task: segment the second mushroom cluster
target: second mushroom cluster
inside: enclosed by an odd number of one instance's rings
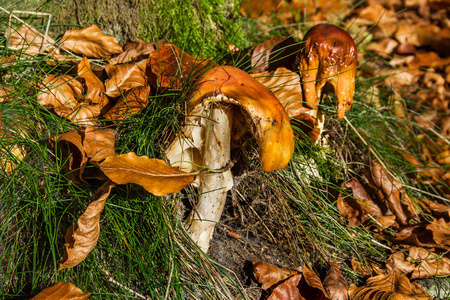
[[[193,86],[192,92],[186,103],[186,112],[182,130],[166,150],[166,157],[170,164],[186,172],[200,172],[194,184],[198,186],[199,197],[195,206],[185,222],[185,227],[193,239],[203,251],[207,252],[215,225],[219,221],[224,208],[228,191],[234,186],[231,170],[231,153],[234,149],[243,147],[253,137],[258,144],[260,161],[264,171],[269,172],[286,167],[293,155],[295,143],[291,120],[303,120],[302,116],[306,114],[317,124],[311,124],[314,130],[321,126],[319,105],[324,85],[329,82],[333,87],[337,100],[337,116],[342,119],[352,104],[355,87],[356,61],[356,47],[352,38],[345,30],[333,25],[317,25],[307,32],[302,43],[289,55],[296,58],[294,65],[278,66],[276,70],[271,70],[270,59],[262,59],[267,62],[263,67],[253,65],[254,69],[269,73],[284,70],[290,74],[292,86],[289,99],[283,99],[283,93],[267,87],[267,76],[250,75],[243,70],[230,66],[215,66],[198,76]],[[290,47],[282,47],[283,51],[271,51],[261,54],[286,57],[285,49]],[[155,70],[156,77],[160,79],[164,76],[163,70]],[[253,63],[261,61],[252,59]]]

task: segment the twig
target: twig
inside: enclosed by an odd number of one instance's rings
[[[141,299],[143,299],[147,300],[151,299],[150,297],[142,295],[139,293],[131,289],[116,281],[111,275],[108,271],[103,268],[100,268],[100,269],[107,277],[108,281],[118,286],[124,290]]]

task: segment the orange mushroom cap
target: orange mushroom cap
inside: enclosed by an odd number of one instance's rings
[[[338,118],[343,118],[346,111],[350,109],[353,102],[353,96],[355,88],[355,81],[357,62],[357,50],[353,38],[344,30],[334,25],[328,24],[321,24],[315,26],[308,31],[304,38],[304,47],[298,56],[300,74],[302,78],[304,94],[304,99],[307,105],[317,110],[321,95],[321,90],[327,82],[332,83],[337,99]]]
[[[285,168],[292,156],[294,149],[294,143],[293,132],[287,115],[280,102],[270,90],[249,75],[245,72],[237,68],[229,66],[218,66],[207,71],[199,78],[195,85],[195,90],[191,98],[187,104],[188,115],[199,105],[208,105],[212,102],[216,103],[220,102],[232,104],[238,106],[243,113],[244,117],[259,145],[259,155],[262,166],[265,171],[270,172],[280,168]]]

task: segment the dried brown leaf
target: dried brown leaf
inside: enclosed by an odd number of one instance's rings
[[[23,51],[27,54],[31,55],[35,55],[42,51],[43,52],[49,52],[55,48],[52,45],[56,42],[48,36],[46,38],[44,42],[44,36],[41,34],[34,28],[24,23],[21,27],[14,29],[10,28],[5,32],[5,36],[8,41],[8,47],[13,50]]]
[[[59,270],[71,268],[83,261],[92,250],[96,244],[100,233],[100,215],[103,210],[106,200],[115,184],[110,181],[106,181],[97,191],[94,198],[95,200],[89,204],[84,213],[78,218],[78,229],[73,233],[73,237],[71,239],[70,234],[66,234],[65,253],[63,260],[59,267]],[[68,233],[74,232],[71,228],[69,228]]]
[[[85,131],[85,136],[83,142],[83,148],[85,152],[87,157],[89,158],[89,162],[94,163],[98,163],[102,161],[108,157],[115,155],[115,144],[114,129],[96,129],[91,127],[87,127]]]
[[[117,97],[121,95],[125,92],[134,88],[146,85],[146,81],[147,81],[145,73],[146,69],[146,61],[144,60],[137,63],[124,64],[114,65],[105,65],[105,69],[109,77],[105,82],[106,90],[105,94],[111,97]]]
[[[252,52],[251,64],[253,69],[252,74],[274,71],[280,68],[284,68],[293,71],[296,58],[296,54],[302,46],[291,37],[283,36],[277,36],[258,45]]]
[[[415,58],[407,65],[411,68],[427,67],[434,68],[438,68],[450,64],[450,57],[442,58],[435,52],[429,51],[431,52],[420,52],[415,55]]]
[[[323,281],[323,286],[332,300],[348,300],[348,286],[341,272],[337,263],[335,262],[330,262],[329,264],[330,266],[326,275]]]
[[[402,225],[408,224],[408,221],[415,217],[416,213],[411,201],[407,195],[403,190],[403,186],[399,181],[395,179],[390,177],[383,169],[381,165],[373,161],[371,169],[371,175],[374,182],[376,186],[379,190],[379,197],[386,200],[386,204],[389,208],[397,217],[399,221]]]
[[[358,287],[352,283],[349,289],[349,294],[350,300],[379,300],[383,299],[390,300],[430,300],[432,299],[423,289],[419,284],[410,282],[406,276],[400,273],[391,272],[386,275],[379,275],[369,278],[363,287]]]
[[[342,216],[347,218],[350,224],[355,226],[359,226],[369,215],[376,217],[382,216],[381,210],[377,204],[372,200],[364,188],[360,183],[355,180],[353,180],[341,186],[343,188],[351,190],[351,196],[344,196],[340,193],[336,204]]]
[[[434,242],[438,245],[439,248],[446,249],[450,249],[450,224],[447,222],[442,218],[438,220],[433,220],[433,222],[425,227],[427,230],[431,231]]]
[[[149,85],[146,85],[127,91],[123,97],[121,97],[114,107],[109,110],[104,116],[104,118],[113,120],[126,119],[130,117],[133,114],[138,112],[142,109],[146,107],[149,100],[150,91],[151,89]]]
[[[66,282],[58,282],[58,283],[44,290],[34,297],[33,296],[32,300],[52,300],[56,299],[61,300],[84,300],[90,298],[90,293],[83,293],[82,290],[75,286],[74,284]]]
[[[149,192],[155,195],[161,196],[166,194],[179,192],[183,188],[189,184],[194,180],[195,175],[181,171],[177,168],[171,167],[161,160],[157,159],[153,159],[143,156],[138,157],[135,153],[131,152],[126,154],[113,156],[108,157],[100,166],[101,170],[113,181],[118,184],[136,183],[144,187]]]
[[[149,54],[157,49],[157,43],[147,43],[139,39],[133,41],[129,41],[124,45],[122,47],[124,52],[121,53],[117,56],[109,60],[111,64],[118,64],[127,63],[135,61],[139,61],[143,59],[146,59]]]
[[[51,139],[51,142],[55,144],[59,148],[64,149],[63,158],[66,163],[64,167],[66,173],[68,173],[68,178],[75,181],[82,180],[82,174],[87,163],[88,159],[85,153],[83,145],[84,132],[80,130],[72,130],[72,131],[65,133],[59,135]]]
[[[89,104],[100,104],[101,107],[103,107],[107,104],[109,100],[105,95],[105,87],[103,83],[92,71],[90,63],[86,56],[81,61],[78,65],[78,75],[85,80],[85,83],[87,88],[85,97]]]
[[[268,298],[268,300],[283,300],[287,299],[292,300],[304,300],[309,299],[314,300],[311,298],[305,298],[301,295],[299,290],[298,287],[300,281],[303,277],[303,275],[302,274],[298,274],[291,277],[276,287]]]
[[[67,30],[61,40],[62,44],[61,47],[68,51],[72,51],[77,54],[84,55],[88,57],[101,58],[114,54],[121,53],[122,49],[115,41],[113,36],[109,36],[102,33],[98,27],[94,25],[77,30]]]
[[[425,278],[437,276],[450,276],[450,259],[427,249],[419,247],[412,247],[406,252],[400,251],[393,254],[388,259],[389,263],[386,264],[388,270],[394,269],[403,273],[411,280],[421,278]]]
[[[300,292],[305,299],[324,300],[328,300],[329,298],[327,293],[323,286],[321,281],[317,274],[312,270],[303,265],[303,277],[307,284],[309,288],[306,288],[305,285],[300,285],[299,288]]]
[[[43,80],[38,86],[41,92],[38,96],[38,102],[45,107],[54,108],[56,114],[60,115],[64,113],[65,117],[75,110],[78,106],[78,100],[82,98],[83,94],[83,87],[81,83],[69,75],[50,75]]]
[[[100,104],[90,105],[83,104],[77,107],[75,111],[70,111],[67,109],[59,113],[60,116],[65,117],[73,123],[77,125],[86,127],[87,126],[95,126],[96,119],[101,113],[102,108]]]
[[[213,60],[194,57],[186,53],[174,45],[169,43],[159,44],[157,50],[151,53],[147,62],[147,75],[151,85],[155,88],[169,88],[177,90],[181,88],[184,82],[189,79],[193,80],[200,75],[209,66],[214,66]]]
[[[262,288],[265,290],[269,289],[272,286],[294,275],[298,274],[298,271],[278,267],[271,264],[259,261],[253,261],[254,275],[256,280],[262,284]]]
[[[242,1],[240,9],[241,13],[249,17],[253,18],[257,18],[264,15],[269,15],[275,11],[279,11],[283,6],[285,0],[269,0],[265,1],[255,0]]]

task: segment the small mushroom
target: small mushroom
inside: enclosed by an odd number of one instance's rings
[[[304,38],[304,48],[298,53],[299,69],[303,85],[303,92],[305,104],[317,110],[321,97],[322,89],[328,81],[333,87],[337,98],[337,110],[339,118],[343,118],[346,111],[350,109],[353,102],[353,96],[355,88],[355,79],[357,63],[357,50],[354,42],[351,36],[344,30],[334,25],[328,24],[321,24],[315,26],[308,31]]]
[[[210,69],[197,80],[193,94],[186,104],[187,110],[187,116],[182,131],[172,143],[166,151],[166,156],[170,163],[185,171],[197,171],[207,168],[209,172],[198,175],[199,197],[196,206],[187,218],[185,225],[192,238],[204,252],[208,250],[215,224],[219,221],[224,207],[227,193],[233,186],[232,174],[230,168],[230,156],[231,150],[243,146],[248,138],[252,136],[256,139],[259,147],[259,156],[263,170],[270,172],[286,166],[292,157],[294,146],[293,132],[288,117],[281,104],[272,92],[245,72],[237,68],[229,66],[221,66]]]

